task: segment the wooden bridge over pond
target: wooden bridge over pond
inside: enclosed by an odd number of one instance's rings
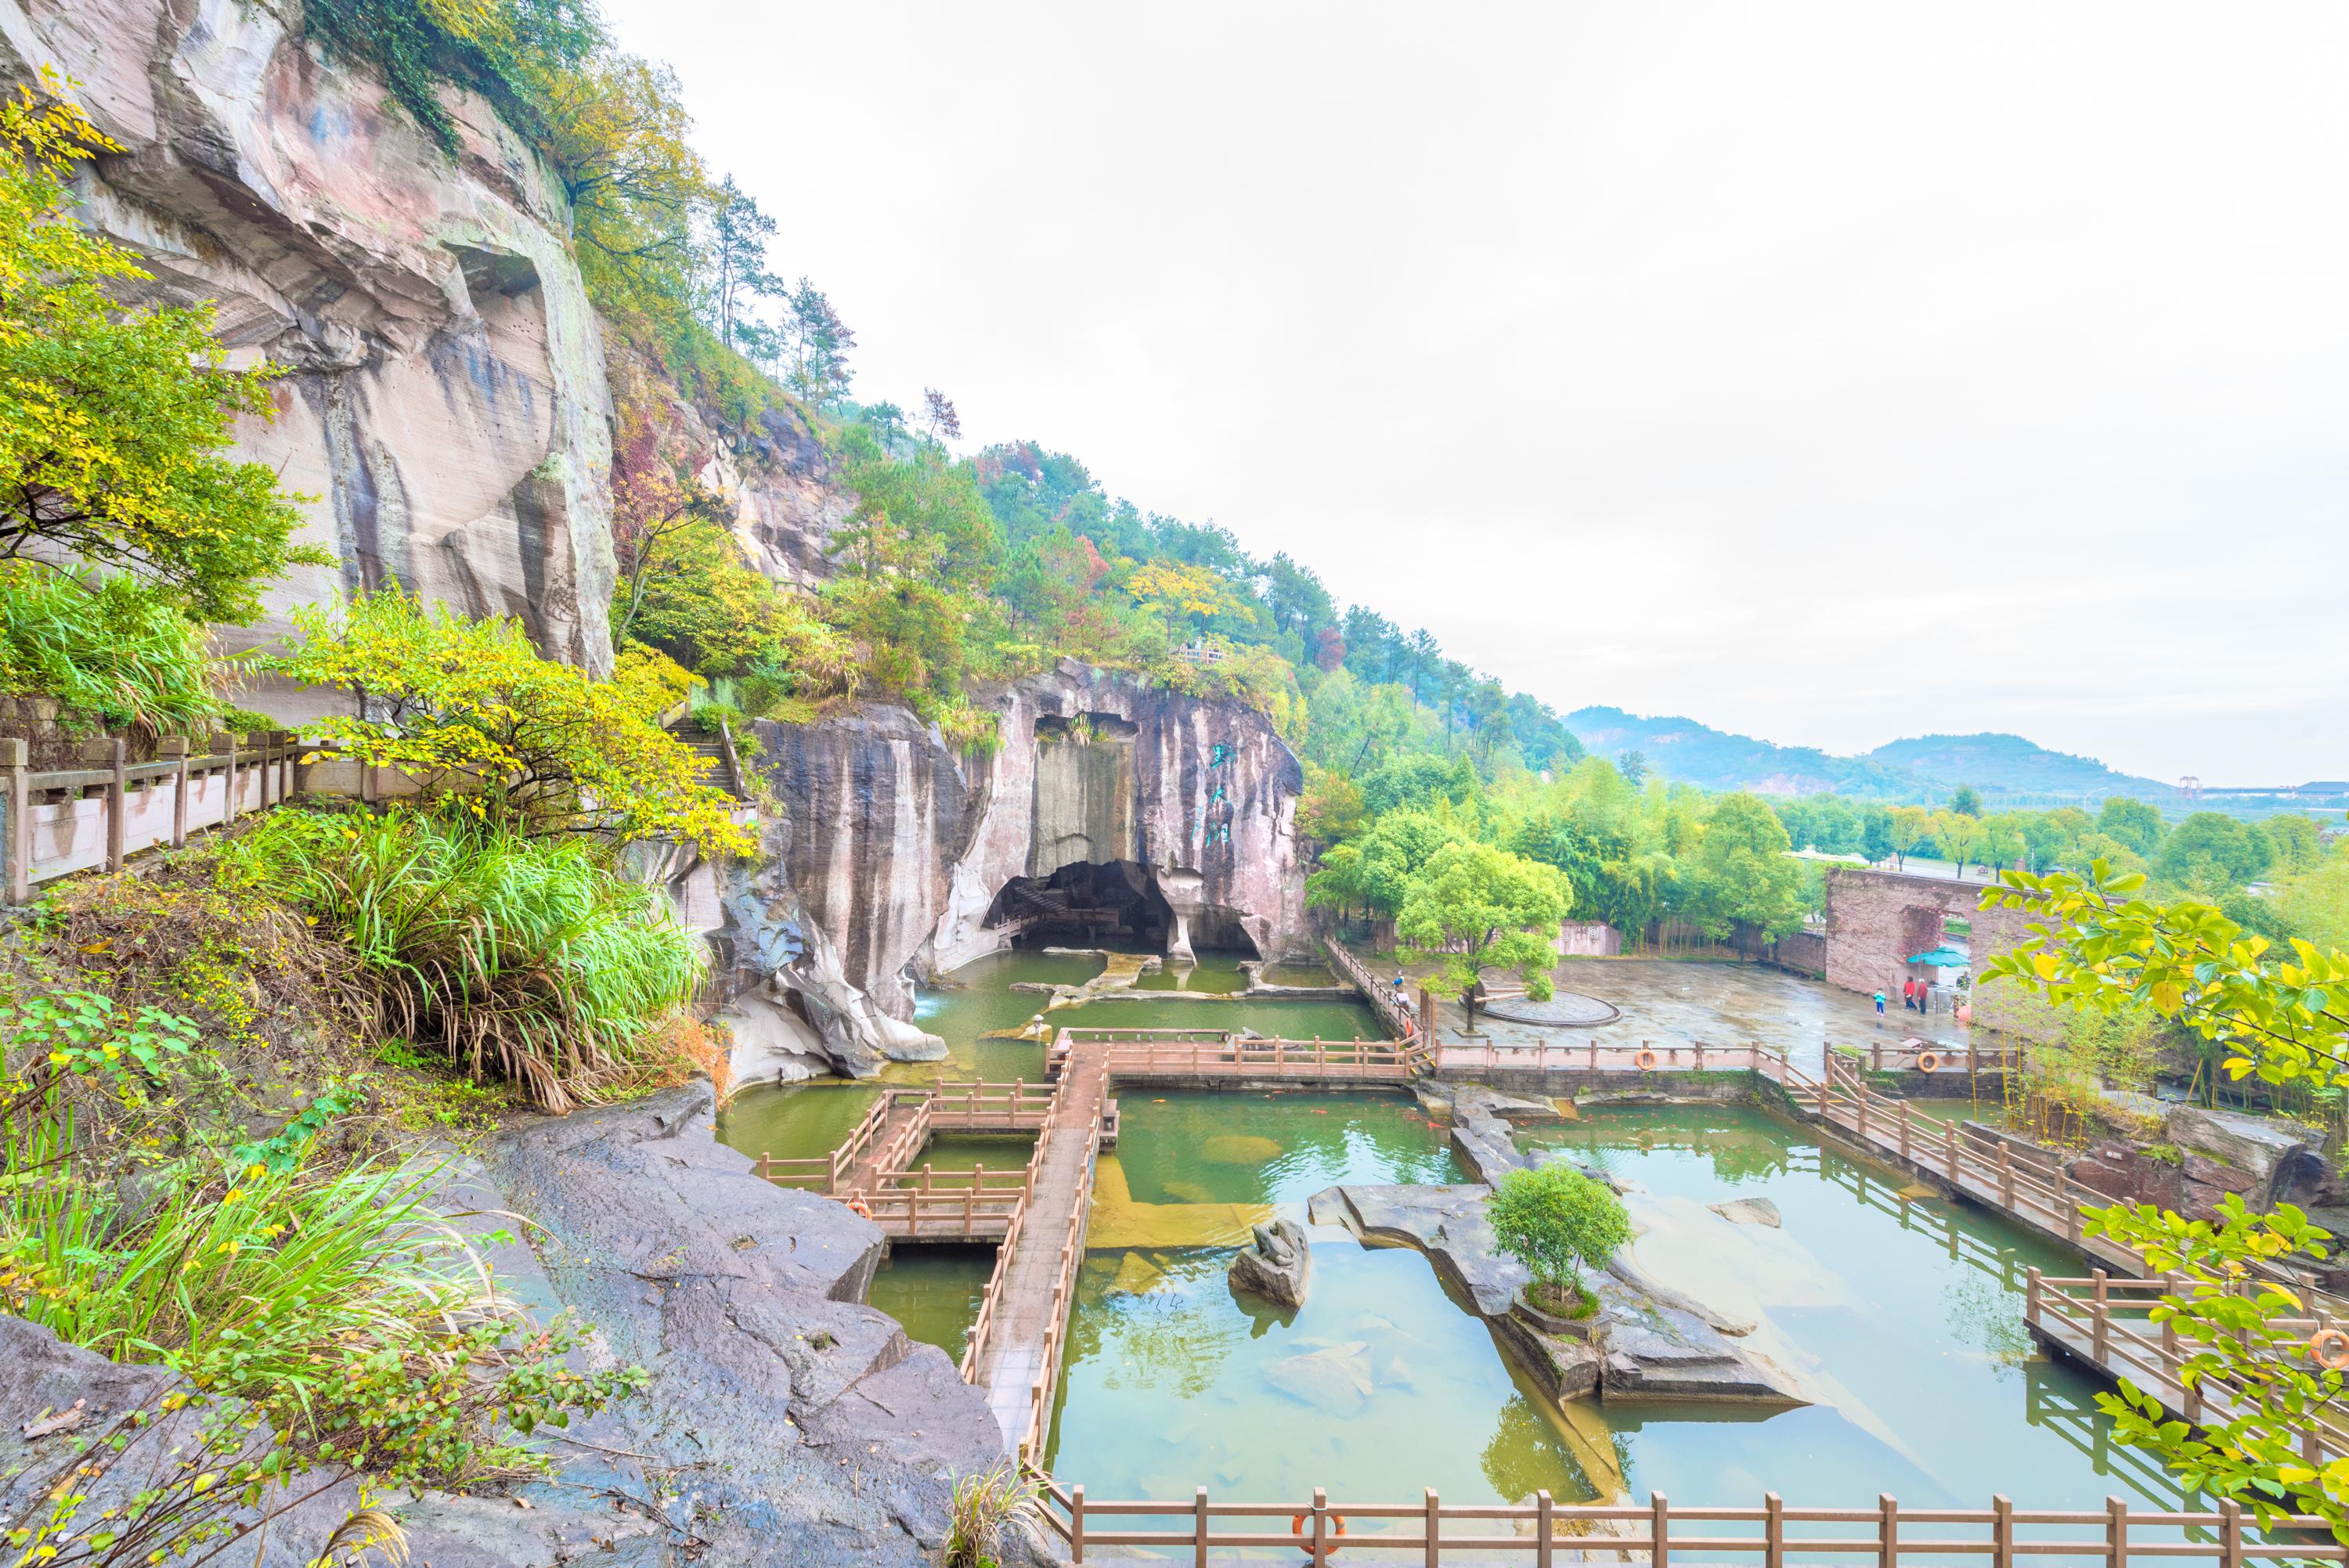
[[[1816,1079],[1758,1046],[1438,1047],[1430,1040],[1278,1040],[1220,1029],[1061,1029],[1047,1048],[1047,1083],[957,1083],[885,1091],[840,1146],[824,1157],[757,1160],[763,1178],[833,1196],[869,1218],[895,1243],[993,1243],[999,1250],[961,1364],[965,1378],[986,1390],[1009,1447],[1031,1462],[1045,1442],[1101,1150],[1116,1142],[1119,1083],[1210,1089],[1329,1088],[1394,1091],[1447,1068],[1535,1067],[1565,1081],[1592,1075],[1745,1071],[1782,1087],[1794,1109],[1872,1155],[2112,1266],[2084,1282],[2034,1280],[2026,1316],[2036,1336],[2113,1377],[2130,1377],[2188,1418],[2227,1409],[2222,1390],[2187,1390],[2179,1347],[2135,1322],[2163,1284],[2122,1277],[2140,1273],[2137,1254],[2086,1232],[2085,1212],[2105,1198],[2075,1184],[2064,1170],[1871,1089],[1863,1075],[1831,1057]],[[938,1134],[1033,1138],[1025,1163],[1003,1169],[937,1172],[920,1162]],[[2275,1277],[2311,1306],[2311,1332],[2349,1318],[2349,1305],[2289,1272]],[[1873,1057],[1884,1071],[1956,1071],[1920,1041]],[[2306,1435],[2308,1452],[2324,1460],[2349,1453],[2349,1432],[2330,1418]]]
[[[1428,1070],[1427,1053],[1413,1042],[1268,1039],[1231,1031],[1188,1029],[1062,1029],[1047,1048],[1047,1084],[969,1082],[885,1091],[843,1142],[826,1156],[790,1159],[761,1153],[755,1168],[766,1180],[832,1196],[873,1221],[895,1243],[993,1243],[999,1250],[961,1364],[965,1379],[985,1389],[1009,1444],[1024,1458],[1041,1453],[1078,1269],[1081,1264],[1099,1153],[1115,1142],[1119,1113],[1111,1089],[1123,1081],[1174,1088],[1269,1088],[1311,1087],[1394,1090],[1406,1087]],[[1015,1170],[938,1172],[919,1164],[931,1141],[941,1133],[1035,1137],[1030,1157]]]

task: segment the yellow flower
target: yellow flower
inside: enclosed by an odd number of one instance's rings
[[[226,1194],[223,1200],[223,1203],[234,1203],[240,1202],[243,1196],[242,1189],[233,1187]]]

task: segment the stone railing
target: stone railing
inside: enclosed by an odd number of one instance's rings
[[[84,870],[119,870],[129,856],[154,848],[182,845],[191,832],[221,825],[282,801],[294,791],[296,757],[314,750],[284,731],[252,738],[216,736],[208,753],[191,754],[184,738],[160,741],[158,760],[129,764],[121,738],[91,742],[82,768],[36,772],[27,766],[28,746],[23,738],[0,738],[0,898],[10,903],[27,903],[33,886]]]

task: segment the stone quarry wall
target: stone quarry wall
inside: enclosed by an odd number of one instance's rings
[[[748,1080],[841,1069],[871,1073],[885,1060],[936,1057],[944,1046],[912,1025],[914,983],[1001,948],[1006,934],[986,923],[998,894],[1015,877],[1041,877],[1071,863],[1124,861],[1140,864],[1178,920],[1174,942],[1243,937],[1268,958],[1301,951],[1307,943],[1295,808],[1301,767],[1262,715],[1234,704],[1195,698],[1066,661],[1053,671],[978,692],[974,700],[998,716],[1001,744],[984,758],[959,754],[905,709],[872,706],[802,726],[760,722],[758,767],[779,805],[761,860],[738,869],[724,894],[725,925],[719,935],[735,995],[725,1015],[737,1034],[736,1074]]]
[[[302,569],[271,591],[262,623],[225,634],[232,648],[270,639],[291,606],[396,580],[473,612],[517,614],[548,654],[599,669],[611,659],[605,615],[614,570],[608,520],[609,430],[603,335],[569,252],[566,201],[539,160],[478,98],[450,95],[461,144],[451,157],[414,125],[372,77],[326,66],[290,30],[291,11],[233,0],[0,0],[0,67],[13,86],[51,67],[122,152],[103,156],[82,180],[83,218],[136,252],[154,276],[136,296],[175,304],[211,300],[233,360],[283,365],[274,423],[248,418],[237,432],[241,453],[279,468],[289,489],[309,494],[305,538],[333,552],[333,567]],[[281,717],[305,717],[322,698],[285,692],[270,699]]]
[[[468,612],[518,616],[545,655],[602,671],[612,658],[607,614],[616,570],[611,531],[615,389],[646,414],[632,426],[639,457],[681,462],[735,502],[735,531],[753,561],[776,579],[811,586],[825,575],[824,546],[855,500],[836,486],[823,442],[795,410],[768,410],[744,429],[719,430],[628,344],[607,341],[569,250],[570,215],[560,183],[482,99],[450,89],[444,95],[460,136],[452,155],[415,125],[371,74],[326,63],[300,39],[297,7],[233,0],[0,0],[0,74],[13,88],[50,67],[121,151],[99,158],[80,180],[81,219],[132,250],[154,276],[130,297],[176,304],[210,301],[233,364],[279,364],[275,419],[245,418],[236,431],[239,455],[270,463],[306,501],[303,539],[333,553],[333,566],[300,569],[272,588],[255,625],[222,631],[230,651],[273,642],[293,607],[393,583]],[[254,702],[295,722],[337,700],[326,693],[273,689]]]

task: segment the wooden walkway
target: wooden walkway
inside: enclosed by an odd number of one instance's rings
[[[2197,1425],[2232,1418],[2238,1412],[2241,1386],[2208,1378],[2187,1387],[2179,1371],[2198,1347],[2180,1341],[2173,1323],[2153,1324],[2149,1310],[2160,1297],[2193,1288],[2173,1278],[2116,1279],[2101,1272],[2084,1279],[2047,1277],[2033,1268],[2027,1273],[2024,1321],[2035,1339],[2116,1381],[2125,1378],[2162,1403],[2170,1415]],[[2349,1455],[2349,1427],[2339,1413],[2318,1410],[2294,1436],[2302,1459],[2313,1469]],[[2271,1320],[2273,1328],[2311,1341],[2321,1330],[2339,1326],[2331,1316]]]
[[[1067,1063],[1048,1126],[1040,1133],[1031,1171],[1031,1194],[1015,1232],[1008,1236],[986,1291],[963,1364],[966,1379],[984,1388],[1009,1449],[1025,1457],[1041,1452],[1055,1390],[1076,1274],[1081,1259],[1111,1079],[1106,1052],[1081,1051]]]

